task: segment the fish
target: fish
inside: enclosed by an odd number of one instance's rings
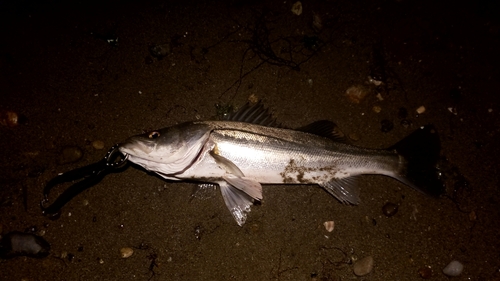
[[[243,227],[252,205],[263,199],[263,185],[286,184],[319,185],[341,202],[348,205],[358,205],[360,201],[360,189],[356,179],[365,174],[389,176],[421,192],[437,197],[443,193],[443,185],[439,177],[438,160],[440,156],[440,140],[437,132],[433,125],[423,126],[388,149],[377,149],[365,148],[352,145],[335,123],[327,120],[320,120],[303,127],[292,129],[281,126],[260,101],[254,104],[247,103],[239,110],[230,114],[223,120],[193,121],[179,124],[131,137],[119,144],[119,150],[127,160],[168,180],[175,181],[192,181],[218,185],[225,203],[238,225]]]

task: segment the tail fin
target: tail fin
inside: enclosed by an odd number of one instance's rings
[[[406,160],[406,167],[402,170],[398,176],[401,181],[420,191],[433,196],[440,196],[444,191],[444,186],[438,175],[437,163],[440,156],[440,140],[436,130],[431,124],[420,128],[390,148],[390,150],[394,150]]]

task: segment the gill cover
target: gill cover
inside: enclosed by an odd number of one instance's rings
[[[169,179],[176,179],[171,177],[185,170],[191,166],[197,158],[201,150],[208,139],[212,127],[205,124],[184,123],[144,134],[138,135],[131,137],[121,144],[119,148],[122,153],[128,156],[130,161],[141,166],[150,171],[156,172]]]

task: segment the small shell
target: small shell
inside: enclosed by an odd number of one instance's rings
[[[130,258],[128,257],[132,256],[133,252],[134,252],[132,248],[128,247],[123,247],[125,248],[121,248],[120,253],[121,253],[121,257],[124,258]]]
[[[326,227],[325,228],[328,232],[332,232],[334,229],[334,221],[327,221],[322,224]]]
[[[420,107],[416,109],[416,112],[419,114],[421,114],[425,112],[426,110],[424,106],[420,106]]]
[[[297,15],[301,15],[302,13],[302,5],[300,1],[296,1],[298,2],[295,2],[292,6],[291,10],[293,14]]]

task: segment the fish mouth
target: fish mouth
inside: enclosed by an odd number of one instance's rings
[[[152,142],[148,142],[146,141],[133,138],[129,138],[124,142],[120,144],[118,148],[120,152],[126,156],[127,157],[131,156],[141,158],[149,158],[148,156],[154,151],[156,147],[156,143]]]

